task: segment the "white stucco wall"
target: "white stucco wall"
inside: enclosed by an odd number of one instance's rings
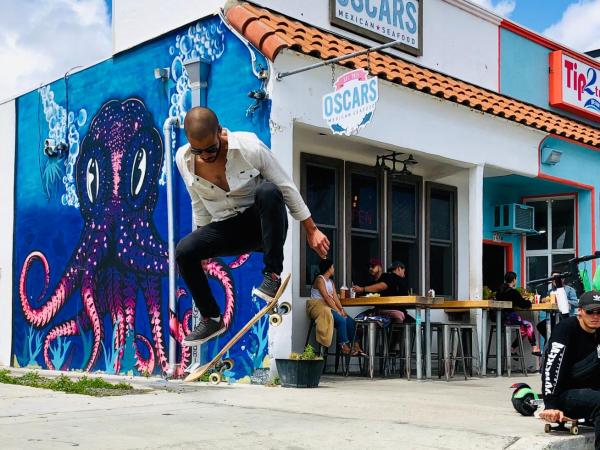
[[[0,177],[3,187],[0,191],[0,209],[3,217],[0,221],[0,240],[1,246],[0,259],[0,365],[9,365],[11,352],[12,318],[12,270],[13,248],[14,200],[14,179],[16,118],[15,101],[10,101],[0,105]]]
[[[370,165],[374,165],[377,149],[396,150],[412,153],[416,159],[428,159],[431,167],[440,168],[433,172],[420,165],[414,167],[415,174],[422,175],[424,180],[456,186],[458,193],[458,299],[470,298],[470,245],[481,246],[481,235],[470,240],[469,217],[469,174],[473,167],[490,165],[509,172],[534,177],[537,173],[537,146],[545,134],[528,127],[381,80],[379,87],[379,100],[372,122],[350,141],[361,145],[348,146],[343,139],[322,146],[311,142],[310,148],[303,147],[302,140],[294,134],[306,127],[316,127],[328,133],[321,111],[321,97],[331,90],[331,69],[327,66],[277,81],[270,80],[269,91],[272,102],[271,126],[273,135],[273,151],[283,155],[285,164],[289,163],[289,153],[293,152],[293,175],[296,183],[300,183],[300,155],[303,151]],[[285,321],[278,333],[293,326],[292,350],[300,350],[304,342],[308,323],[304,309],[304,300],[300,296],[299,279],[295,279],[291,293],[294,300],[294,315],[292,321]],[[291,232],[285,254],[286,261],[291,260],[293,274],[300,274],[299,224],[292,221]],[[285,50],[277,59],[274,73],[314,63],[315,59]],[[276,357],[290,351],[288,342],[281,340],[272,351]],[[344,71],[337,67],[336,78]]]
[[[421,153],[464,167],[481,164],[502,168],[513,173],[536,177],[538,168],[537,150],[539,142],[546,134],[535,129],[395,84],[379,80],[379,100],[371,123],[360,132],[356,139],[379,143],[389,149],[408,150],[416,154]],[[269,87],[272,100],[272,121],[276,123],[293,121],[327,129],[322,116],[321,96],[333,90],[331,82],[331,67],[323,67],[275,81],[271,81]],[[275,72],[284,71],[314,63],[315,59],[286,50],[281,53],[276,62]],[[335,78],[348,70],[336,67]]]
[[[498,24],[500,19],[477,6],[461,0],[425,0],[423,4],[423,55],[419,57],[393,50],[387,50],[405,59],[491,89],[497,89],[498,73]],[[191,22],[214,13],[226,4],[226,0],[209,0],[195,1],[175,0],[168,2],[157,0],[148,0],[141,2],[134,0],[113,0],[113,52],[117,53]],[[258,4],[312,25],[369,45],[380,44],[329,24],[329,0],[305,0],[296,2],[276,0],[253,0]]]

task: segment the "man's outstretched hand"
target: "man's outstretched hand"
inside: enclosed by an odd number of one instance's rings
[[[310,217],[303,222],[306,230],[308,244],[321,258],[325,258],[327,255],[330,247],[330,243],[328,239],[315,225],[313,220]]]
[[[567,417],[566,417],[562,411],[554,409],[548,409],[540,412],[539,416],[540,418],[549,422],[556,423],[571,421],[573,420]]]

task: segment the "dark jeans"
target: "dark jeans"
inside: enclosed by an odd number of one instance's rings
[[[176,248],[176,260],[180,273],[189,289],[196,305],[203,317],[216,317],[220,315],[220,309],[209,287],[207,277],[201,267],[201,261],[210,258],[222,256],[234,256],[253,251],[263,251],[264,271],[280,274],[283,268],[283,248],[288,226],[286,209],[282,193],[273,183],[266,182],[258,187],[255,196],[255,204],[238,215],[222,221],[212,222],[194,231],[180,240]]]
[[[559,395],[557,404],[559,409],[568,417],[574,419],[588,419],[594,424],[595,434],[595,449],[600,450],[600,390],[590,389],[569,389]]]

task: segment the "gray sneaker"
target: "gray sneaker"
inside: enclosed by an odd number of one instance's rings
[[[187,347],[199,345],[225,332],[226,328],[222,319],[218,322],[209,318],[203,318],[199,324],[195,327],[193,331],[184,338],[182,345]]]
[[[264,274],[263,281],[259,287],[253,290],[253,294],[259,297],[268,302],[272,301],[276,295],[281,285],[281,278],[277,274],[268,272]]]

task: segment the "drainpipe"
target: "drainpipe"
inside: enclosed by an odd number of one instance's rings
[[[171,144],[171,131],[172,127],[180,127],[180,122],[178,117],[168,117],[163,124],[163,134],[165,138],[166,159],[165,163],[166,167],[167,207],[168,231],[168,263],[169,285],[169,308],[173,313],[177,314],[175,293],[176,289],[174,229],[173,190],[173,168]],[[174,367],[176,363],[176,339],[170,331],[170,319],[169,321],[169,357],[168,355],[169,368],[166,376],[171,377],[174,373]]]

